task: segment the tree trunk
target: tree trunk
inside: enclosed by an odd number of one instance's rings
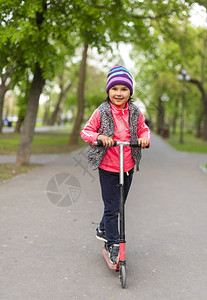
[[[0,133],[2,133],[3,123],[2,116],[3,118],[3,111],[5,95],[6,93],[9,89],[12,83],[11,81],[12,69],[10,68],[6,73],[1,75],[1,82],[2,80],[0,87]],[[9,83],[7,83],[7,80],[10,79]]]
[[[18,122],[17,120],[16,124],[14,132],[16,133],[19,133],[21,128],[21,126],[24,120],[24,117],[21,117],[19,114],[18,118]]]
[[[39,98],[46,80],[44,80],[42,74],[42,70],[40,68],[38,63],[37,63],[35,68],[33,82],[32,82],[29,95],[27,105],[24,122],[19,147],[17,153],[16,164],[19,165],[24,165],[29,164],[30,157],[32,148],[32,144],[36,119],[38,110]]]
[[[176,132],[177,119],[177,115],[178,114],[174,113],[172,123],[172,134],[175,134]]]
[[[204,107],[204,121],[203,134],[203,138],[206,142],[207,140],[207,95],[205,95],[205,99],[203,99]]]
[[[25,108],[27,105],[27,103],[30,91],[31,85],[31,84],[28,79],[25,86],[23,86],[25,95],[22,97],[21,98],[21,102],[19,108],[18,117],[18,121],[16,123],[15,130],[13,130],[17,133],[19,133],[21,129],[21,127],[23,123],[25,115]]]
[[[178,113],[177,109],[176,110],[173,112],[172,123],[172,134],[176,134],[177,123],[178,117]],[[178,101],[176,98],[175,102],[175,106],[176,108],[178,107]]]
[[[60,110],[60,105],[64,97],[67,93],[69,90],[71,86],[71,83],[67,86],[65,90],[63,88],[63,81],[60,85],[61,89],[55,109],[52,115],[50,121],[49,119],[48,125],[53,126],[55,124],[59,110]]]
[[[195,137],[200,138],[202,137],[202,131],[203,115],[203,109],[202,111],[198,110],[195,113],[196,117],[195,122]]]
[[[201,83],[203,87],[203,91],[201,88],[202,98],[203,107],[204,115],[204,121],[203,136],[204,140],[207,140],[207,94],[205,90],[204,89],[204,85],[206,81],[205,78],[206,60],[206,56],[207,50],[206,52],[207,46],[207,39],[205,34],[205,38],[203,40],[203,55],[201,57]]]
[[[158,102],[158,107],[157,122],[157,134],[162,135],[164,128],[164,117],[165,113],[163,105],[161,98],[162,97],[159,97]]]
[[[48,100],[45,105],[44,112],[43,121],[43,125],[49,125],[49,120],[50,122],[49,118],[49,114],[50,104]]]
[[[57,117],[60,107],[61,102],[63,98],[63,96],[62,91],[59,95],[58,100],[56,104],[55,110],[54,110],[50,119],[48,122],[49,127],[50,126],[54,126],[54,125],[56,121]]]
[[[196,124],[196,129],[195,127],[196,131],[195,136],[197,138],[201,138],[202,134],[201,129],[201,124]]]
[[[45,83],[45,79],[43,77],[43,73],[38,62],[36,62],[35,65],[34,75],[32,83],[30,87],[29,95],[28,97],[26,110],[24,120],[23,129],[21,134],[20,143],[17,152],[16,165],[25,165],[29,164],[31,154],[32,150],[32,144],[37,115],[40,95],[41,95],[43,87]],[[36,22],[39,32],[41,29],[41,27],[44,21],[44,13],[47,9],[47,0],[42,0],[43,10],[40,12],[36,11]]]
[[[206,140],[207,140],[207,94],[202,83],[198,80],[194,79],[190,79],[192,80],[188,81],[194,84],[198,87],[200,91],[202,96],[201,95],[201,99],[203,106],[203,110],[204,122],[203,135],[203,139]]]
[[[70,145],[77,145],[80,132],[81,125],[83,121],[84,109],[84,90],[85,82],[86,64],[87,56],[88,44],[85,43],[84,46],[81,64],[80,69],[79,81],[78,90],[78,109],[73,130],[70,137],[69,144]]]
[[[0,133],[2,133],[3,123],[3,114],[4,98],[5,94],[7,90],[4,88],[5,87],[1,85],[0,88]]]

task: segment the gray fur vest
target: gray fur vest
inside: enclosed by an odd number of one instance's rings
[[[115,127],[112,114],[110,105],[108,102],[104,102],[98,107],[100,115],[100,126],[98,130],[98,133],[108,136],[112,138],[113,138],[114,132],[114,127]],[[139,108],[132,103],[128,101],[129,113],[129,120],[130,134],[130,138],[131,142],[137,142],[138,137],[137,134],[137,124],[139,116]],[[94,170],[98,168],[106,152],[107,152],[107,148],[103,147],[93,146],[89,144],[88,156],[88,160],[90,164]],[[136,165],[136,169],[138,172],[139,168],[139,163],[141,159],[141,150],[138,148],[131,148],[131,153]]]

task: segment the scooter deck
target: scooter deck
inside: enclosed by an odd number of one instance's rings
[[[119,270],[119,256],[117,262],[116,264],[113,264],[110,262],[109,253],[106,249],[107,248],[103,247],[102,250],[103,255],[110,269],[117,271]]]

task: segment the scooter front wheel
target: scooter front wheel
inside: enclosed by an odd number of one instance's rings
[[[119,270],[120,274],[119,275],[122,289],[123,288],[125,288],[126,282],[126,265],[120,265],[119,268],[120,268]]]

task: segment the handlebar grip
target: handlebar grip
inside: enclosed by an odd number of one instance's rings
[[[139,143],[137,142],[130,142],[130,146],[132,147],[136,147],[141,148],[141,146],[137,144]],[[149,146],[145,147],[148,148],[149,148]]]
[[[103,142],[101,140],[97,140],[95,144],[97,146],[103,146]]]
[[[100,140],[98,140],[95,142],[95,146],[103,147],[103,142]],[[115,140],[114,143],[113,147],[116,147],[117,146],[117,142]]]
[[[138,145],[138,142],[130,142],[130,146],[133,147],[140,147],[140,145]]]

